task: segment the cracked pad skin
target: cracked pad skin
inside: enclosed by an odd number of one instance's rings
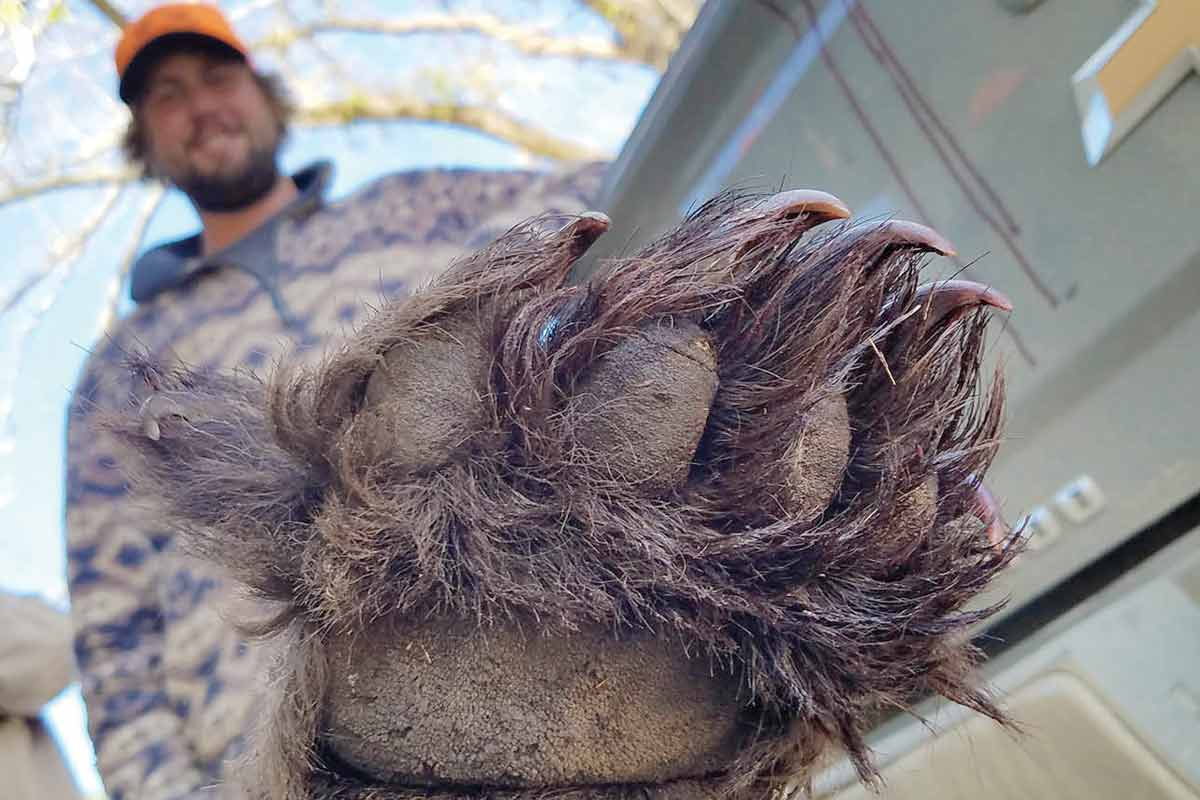
[[[935,231],[903,221],[851,225],[841,201],[818,191],[793,191],[771,196],[721,195],[637,255],[605,263],[585,285],[564,285],[572,264],[609,225],[602,215],[533,220],[450,267],[428,287],[386,305],[314,367],[284,365],[266,379],[209,374],[133,356],[130,365],[141,388],[129,411],[106,420],[124,443],[129,477],[186,536],[192,550],[225,566],[252,591],[284,608],[262,631],[274,637],[282,655],[243,781],[252,796],[279,798],[583,800],[765,797],[806,775],[827,750],[844,749],[868,781],[875,773],[862,737],[877,712],[932,692],[1004,720],[972,675],[976,655],[963,634],[990,612],[962,610],[1017,552],[981,482],[998,444],[1004,384],[980,375],[989,309],[1009,310],[1003,295],[970,281],[919,282],[927,257],[952,251]]]
[[[712,677],[706,659],[686,658],[678,645],[665,647],[645,634],[617,639],[602,626],[567,637],[544,637],[528,620],[520,629],[501,627],[481,636],[471,623],[377,629],[360,638],[357,646],[333,640],[330,651],[345,655],[331,674],[328,733],[341,757],[354,768],[380,776],[385,782],[402,782],[424,774],[432,784],[470,786],[486,775],[496,786],[570,786],[600,782],[654,783],[716,772],[737,754],[739,701],[737,682],[730,676]]]

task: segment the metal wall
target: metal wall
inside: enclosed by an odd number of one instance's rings
[[[674,223],[689,206],[724,187],[821,187],[845,199],[860,218],[896,215],[927,222],[955,241],[961,257],[935,263],[932,278],[958,271],[1001,288],[1017,305],[993,350],[1005,360],[1010,400],[1008,439],[991,476],[1010,522],[1036,511],[1037,546],[983,602],[1012,594],[1011,614],[1140,532],[1200,491],[1200,425],[1195,424],[1200,382],[1196,351],[1200,328],[1200,79],[1188,76],[1104,161],[1088,166],[1071,76],[1138,7],[1128,0],[1047,0],[1039,4],[994,0],[887,0],[765,3],[709,2],[609,178],[606,202],[617,232],[599,244],[601,257],[635,246]]]

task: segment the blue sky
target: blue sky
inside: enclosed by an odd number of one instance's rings
[[[62,607],[67,603],[62,537],[63,419],[71,388],[90,344],[96,340],[99,316],[121,257],[128,251],[148,189],[134,184],[120,195],[104,223],[75,259],[55,259],[50,252],[55,242],[93,214],[107,196],[103,189],[75,189],[0,208],[0,241],[7,245],[0,266],[0,298],[6,298],[36,272],[50,270],[49,276],[0,319],[0,588],[41,594]],[[656,73],[637,66],[526,58],[476,39],[460,38],[452,49],[439,37],[390,38],[359,35],[330,35],[321,42],[345,66],[373,86],[398,85],[435,70],[453,71],[463,65],[483,71],[493,83],[492,99],[506,109],[564,138],[615,156],[657,83]],[[43,43],[53,56],[37,68],[21,102],[16,141],[0,157],[0,170],[31,175],[74,152],[81,136],[96,137],[114,129],[113,118],[123,113],[108,94],[115,82],[109,54],[116,33],[84,3],[70,2],[71,19]],[[321,157],[335,162],[334,196],[341,196],[373,177],[394,170],[450,165],[508,168],[540,165],[521,150],[474,133],[428,123],[366,123],[345,128],[295,131],[283,157],[288,171]],[[49,714],[85,790],[98,791],[78,695],[72,689],[52,705]],[[549,21],[555,32],[607,34],[600,20],[566,2],[486,3],[489,12]],[[187,201],[173,192],[159,208],[145,234],[145,246],[195,232],[197,221]],[[375,17],[441,9],[442,3],[344,3],[343,12]],[[252,40],[271,23],[252,13],[238,22],[242,34]],[[294,60],[296,70],[318,69],[317,57],[310,52]],[[302,18],[315,3],[291,3]],[[77,129],[56,140],[65,119]],[[5,41],[0,36],[0,72],[5,69]],[[65,71],[66,54],[80,51]],[[225,3],[231,10],[253,4]],[[125,3],[134,12],[146,3]],[[96,163],[113,163],[113,154]]]

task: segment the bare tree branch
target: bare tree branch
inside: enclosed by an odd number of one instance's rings
[[[55,191],[74,188],[85,188],[128,183],[139,175],[132,166],[121,169],[99,170],[44,176],[34,181],[12,185],[0,190],[0,207]]]
[[[47,271],[40,271],[29,275],[0,305],[0,317],[11,311],[19,305],[26,295],[39,285],[46,276]]]
[[[84,249],[94,234],[101,228],[123,194],[123,187],[113,187],[90,215],[75,228],[70,236],[51,245],[46,264],[33,282],[28,282],[2,304],[6,311],[17,306],[21,298],[39,284],[53,282],[52,298],[68,280]],[[31,309],[30,313],[19,319],[11,331],[18,344],[18,355],[10,369],[0,373],[0,448],[14,447],[12,412],[15,406],[14,396],[21,369],[22,346],[29,335],[35,330],[53,304],[48,302]]]
[[[327,33],[365,33],[398,36],[421,34],[477,34],[509,45],[527,55],[599,60],[642,62],[603,37],[569,37],[555,36],[540,27],[512,24],[488,14],[447,14],[395,19],[355,19],[332,16],[312,24],[274,33],[256,44],[280,49],[288,47],[296,41]]]
[[[699,10],[700,0],[583,0],[586,4],[613,26],[619,41],[618,48],[630,59],[653,66],[660,72],[665,71],[670,58],[677,49]]]
[[[29,24],[24,23],[4,25],[0,24],[0,32],[6,32],[9,43],[9,53],[13,62],[8,68],[7,74],[0,74],[0,113],[3,117],[0,133],[0,157],[6,154],[24,86],[39,59],[38,43],[44,32],[60,14],[53,11]]]
[[[100,205],[73,230],[71,235],[51,244],[48,248],[47,260],[43,268],[30,275],[22,284],[0,303],[0,313],[7,313],[16,308],[28,294],[48,280],[54,279],[60,286],[68,278],[75,262],[81,254],[93,235],[98,231],[116,205],[124,190],[125,186],[112,186]]]
[[[166,196],[166,188],[160,184],[152,188],[139,212],[135,229],[131,237],[119,268],[112,278],[97,322],[97,337],[106,333],[117,317],[117,309],[120,303],[121,293],[127,278],[139,254],[150,224]]]
[[[500,110],[451,102],[432,102],[412,95],[369,96],[357,93],[345,100],[302,107],[297,114],[300,122],[314,126],[329,125],[345,125],[357,121],[380,120],[411,120],[435,122],[469,128],[517,146],[533,154],[565,162],[582,162],[606,158],[605,154],[554,136],[533,125],[521,121]]]
[[[117,27],[122,28],[127,24],[128,20],[127,16],[108,0],[89,0],[90,3],[102,14],[115,24]]]
[[[694,22],[702,3],[695,0],[657,0],[657,4],[664,14],[668,16],[684,34]]]

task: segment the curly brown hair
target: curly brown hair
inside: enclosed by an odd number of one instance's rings
[[[149,141],[142,114],[140,97],[131,104],[132,115],[122,138],[121,147],[126,158],[140,173],[141,177],[152,179],[163,177],[155,172],[149,160]],[[294,105],[287,87],[279,76],[274,74],[252,69],[251,73],[255,82],[267,101],[273,116],[279,126],[282,138],[286,136],[294,113]]]

